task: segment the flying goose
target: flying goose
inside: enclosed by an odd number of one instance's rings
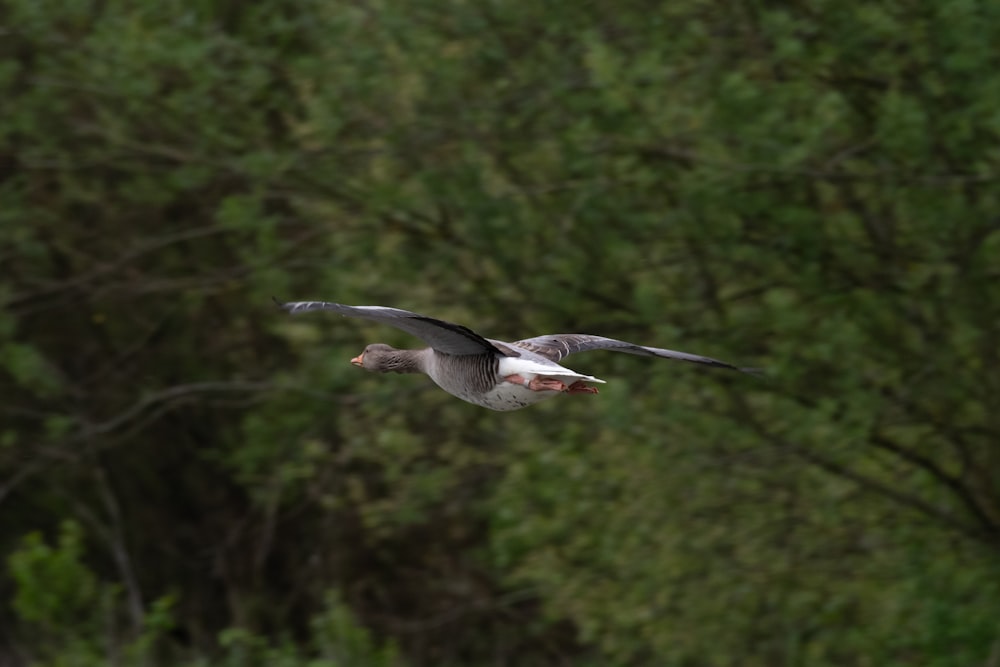
[[[429,347],[421,349],[397,349],[382,343],[369,344],[351,363],[370,371],[404,373],[425,373],[441,388],[462,400],[497,411],[517,410],[562,393],[573,394],[597,394],[599,389],[586,383],[606,383],[595,377],[578,373],[559,364],[563,358],[578,352],[605,349],[643,356],[669,358],[746,372],[754,372],[711,358],[667,349],[647,347],[606,337],[583,334],[551,334],[510,342],[487,339],[466,327],[401,309],[379,306],[353,306],[324,301],[280,302],[275,299],[277,305],[291,314],[320,310],[330,310],[345,316],[377,321],[400,329],[423,340]]]

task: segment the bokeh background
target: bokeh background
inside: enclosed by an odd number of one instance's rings
[[[0,9],[0,660],[3,665],[598,666],[1000,666],[1000,2],[623,0],[618,2],[227,0],[7,0]],[[513,339],[549,332],[596,333],[766,368],[765,378],[603,352],[573,357],[568,365],[608,380],[598,396],[566,396],[520,412],[495,413],[452,399],[422,377],[367,375],[347,363],[368,342],[415,343],[396,330],[324,314],[290,318],[272,306],[270,297],[398,306],[466,324],[491,337]]]

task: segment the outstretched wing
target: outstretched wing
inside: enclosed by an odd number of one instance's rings
[[[756,369],[742,368],[708,357],[666,349],[642,346],[628,342],[599,336],[583,334],[552,334],[525,339],[510,343],[511,346],[528,350],[558,362],[569,355],[590,350],[608,350],[627,353],[641,356],[667,358],[726,368],[748,373],[757,373]]]
[[[330,310],[345,316],[378,321],[402,330],[421,339],[431,347],[443,353],[455,355],[469,355],[498,352],[506,356],[519,356],[515,350],[500,348],[478,334],[464,326],[432,318],[401,309],[379,306],[354,306],[322,301],[310,301],[281,303],[274,299],[277,305],[292,314],[296,314],[318,310]]]

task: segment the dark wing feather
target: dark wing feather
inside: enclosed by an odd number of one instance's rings
[[[316,310],[330,310],[345,316],[378,321],[402,330],[421,339],[437,351],[454,355],[470,355],[498,352],[507,356],[517,356],[516,351],[509,349],[500,349],[478,334],[464,326],[439,320],[401,309],[378,306],[354,306],[322,301],[311,301],[282,303],[274,299],[277,305],[292,314],[296,314]]]
[[[593,350],[609,350],[643,356],[675,359],[735,370],[754,374],[754,369],[741,368],[712,358],[667,349],[648,347],[610,338],[584,334],[552,334],[516,341],[510,345],[534,352],[557,362],[572,354]]]

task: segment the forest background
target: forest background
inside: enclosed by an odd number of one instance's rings
[[[665,2],[187,1],[6,0],[0,11],[0,665],[732,665],[768,667],[802,665],[1000,666],[1000,2],[678,1]],[[581,354],[569,366],[608,380],[600,395],[564,397],[517,413],[494,413],[448,397],[422,377],[370,376],[346,363],[368,342],[415,343],[387,327],[320,314],[291,318],[272,307],[270,297],[398,306],[469,325],[491,337],[514,339],[547,332],[585,331],[766,368],[765,379],[612,353]]]

